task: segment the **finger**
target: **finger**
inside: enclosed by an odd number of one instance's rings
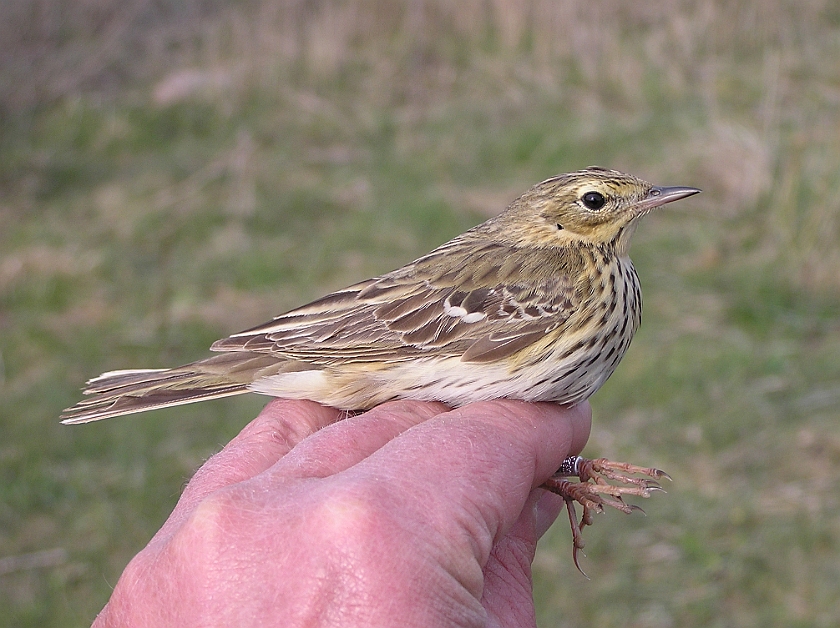
[[[518,519],[531,491],[554,473],[565,457],[582,449],[590,426],[591,411],[587,403],[571,409],[547,403],[535,404],[506,400],[474,404],[438,415],[409,429],[352,469],[353,475],[370,479],[385,499],[409,499],[417,517],[430,522],[423,532],[429,535],[430,546],[438,539],[449,539],[453,543],[468,543],[469,547],[451,547],[444,557],[465,557],[472,554],[482,568],[486,564],[493,544],[503,537]],[[464,584],[479,597],[481,589],[480,578]],[[453,571],[475,574],[467,565],[451,564]]]
[[[481,602],[487,613],[489,626],[536,626],[536,621],[533,594],[531,565],[536,552],[539,503],[542,499],[541,495],[544,491],[534,490],[530,495],[519,517],[507,534],[494,546],[484,570],[484,585]]]
[[[209,494],[222,488],[253,477],[273,465],[305,438],[340,419],[343,412],[306,400],[275,399],[271,401],[255,419],[251,422],[219,452],[207,460],[186,486],[171,516],[156,537],[165,536]]]
[[[503,626],[536,626],[536,619],[533,598],[533,582],[532,565],[538,541],[556,519],[566,505],[561,497],[548,491],[535,489],[530,495],[519,517],[507,534],[494,546],[484,570],[485,580],[481,603],[488,615],[488,625]]]
[[[270,472],[273,476],[288,478],[317,477],[326,477],[343,471],[358,463],[407,430],[450,409],[442,403],[402,400],[384,404],[362,414],[349,417],[314,434],[299,445],[272,468]]]
[[[306,400],[275,399],[271,401],[258,416],[218,453],[209,459],[195,475],[189,486],[190,491],[198,494],[210,492],[255,476],[273,465],[306,438],[340,419],[342,415],[340,411]]]

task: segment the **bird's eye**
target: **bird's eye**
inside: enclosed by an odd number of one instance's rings
[[[606,200],[601,193],[595,191],[591,191],[585,193],[582,197],[583,204],[590,210],[599,210],[604,207]]]

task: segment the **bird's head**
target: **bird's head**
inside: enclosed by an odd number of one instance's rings
[[[667,203],[698,193],[699,189],[688,187],[658,187],[638,178],[617,171],[594,167],[550,178],[536,185],[511,204],[507,211],[499,216],[499,222],[504,223],[509,234],[517,244],[537,246],[561,246],[580,241],[590,244],[603,244],[614,243],[619,254],[626,254],[632,234],[639,219],[653,209]]]

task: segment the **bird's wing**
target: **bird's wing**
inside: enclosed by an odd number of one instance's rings
[[[431,352],[439,356],[461,356],[465,362],[489,362],[509,356],[538,340],[563,323],[579,307],[580,295],[575,291],[574,271],[557,251],[508,247],[490,243],[460,247],[455,240],[397,271],[343,289],[280,316],[268,323],[221,340],[213,345],[213,350],[265,352],[315,364],[332,364],[344,362],[397,362],[415,358]]]

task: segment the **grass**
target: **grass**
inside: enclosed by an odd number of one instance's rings
[[[837,626],[840,502],[836,480],[840,456],[840,217],[837,130],[838,57],[840,16],[830,3],[772,1],[763,3],[674,1],[663,5],[521,1],[281,3],[64,3],[54,0],[31,12],[23,1],[4,3],[0,94],[0,538],[0,626],[89,625],[123,568],[166,518],[190,473],[256,414],[263,400],[241,398],[72,429],[57,424],[58,411],[74,402],[85,378],[113,368],[171,365],[203,356],[210,342],[340,286],[398,266],[501,209],[528,185],[556,173],[593,164],[622,168],[659,183],[699,186],[704,195],[649,218],[636,235],[633,253],[645,293],[644,324],[619,370],[594,399],[595,423],[587,452],[664,467],[675,477],[668,494],[644,503],[648,517],[603,515],[587,533],[586,581],[571,566],[568,531],[556,525],[543,540],[534,566],[540,626]]]

